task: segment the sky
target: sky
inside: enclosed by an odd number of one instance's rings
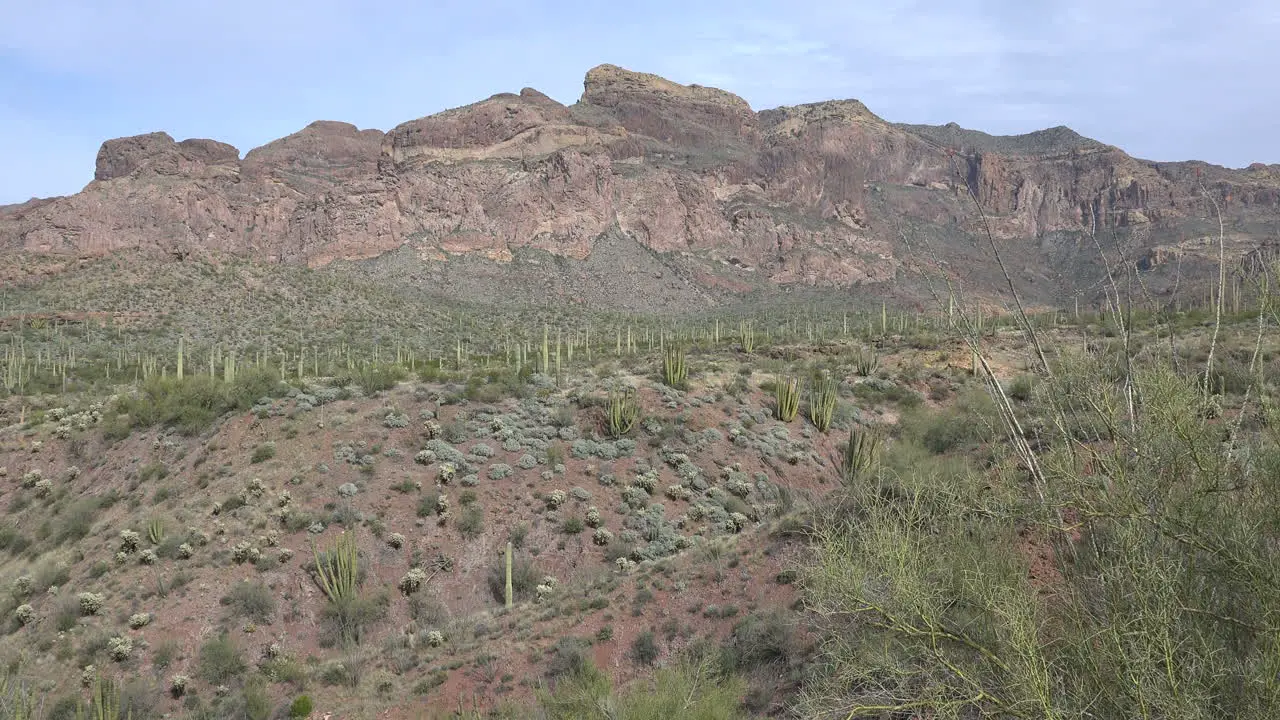
[[[1163,161],[1199,159],[1232,167],[1280,160],[1280,0],[1119,0],[836,0],[776,2],[701,0],[613,3],[571,1],[457,0],[393,3],[340,0],[0,0],[0,204],[78,192],[93,176],[96,152],[105,139],[163,130],[177,139],[207,136],[246,151],[326,118],[387,131],[402,122],[528,86],[567,104],[579,99],[586,70],[602,62],[731,91],[759,109],[839,98],[856,98],[890,122],[958,124],[994,134],[1015,134],[1061,125],[1144,158]]]

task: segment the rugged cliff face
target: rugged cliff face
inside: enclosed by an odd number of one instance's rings
[[[1222,208],[1233,253],[1243,254],[1274,234],[1280,214],[1280,167],[1256,165],[1240,172],[1198,163],[1149,163],[1060,127],[1016,137],[995,137],[958,128],[890,124],[855,100],[833,101],[756,112],[732,94],[603,65],[588,71],[581,100],[568,107],[527,88],[402,124],[386,133],[323,120],[240,157],[236,148],[210,140],[183,140],[159,133],[107,141],[99,153],[94,180],[79,194],[0,208],[0,249],[83,259],[132,248],[171,258],[225,252],[265,261],[321,266],[339,259],[365,259],[406,247],[426,261],[464,253],[504,262],[526,247],[581,261],[604,236],[630,238],[643,246],[756,282],[837,286],[887,283],[912,262],[908,232],[928,232],[943,240],[941,253],[981,227],[964,185],[976,192],[995,232],[1029,276],[1070,276],[1073,256],[1063,238],[1084,228],[1121,229],[1154,264],[1203,247],[1214,200]]]

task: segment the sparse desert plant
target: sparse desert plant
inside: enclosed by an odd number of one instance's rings
[[[454,479],[457,469],[453,463],[447,462],[441,464],[438,471],[437,482],[441,485],[447,485]]]
[[[232,558],[235,563],[239,564],[247,562],[252,563],[256,563],[261,556],[261,551],[250,542],[246,540],[238,543],[232,548]]]
[[[838,382],[827,374],[822,372],[811,382],[809,390],[809,417],[814,426],[821,432],[826,433],[831,426],[838,399]]]
[[[798,377],[780,377],[776,380],[775,389],[775,417],[783,422],[791,422],[796,416],[799,410],[800,384]]]
[[[851,485],[873,473],[878,464],[882,439],[878,430],[851,428],[848,440],[841,449],[840,468],[840,479],[846,485]]]
[[[210,639],[200,647],[198,659],[198,671],[201,679],[213,686],[222,685],[242,674],[247,667],[241,650],[230,637],[224,634]]]
[[[855,371],[857,375],[865,377],[872,375],[879,366],[879,358],[875,351],[862,347],[858,347],[853,353],[852,359]]]
[[[21,575],[14,579],[11,589],[12,594],[16,598],[23,598],[28,596],[32,593],[33,587],[33,578],[29,575]]]
[[[133,649],[133,643],[131,639],[127,637],[116,636],[110,638],[107,645],[108,653],[112,660],[116,662],[122,662],[128,659],[132,655]]]
[[[353,531],[339,534],[331,550],[323,555],[313,547],[316,575],[321,588],[333,603],[349,603],[356,595],[358,589],[359,569],[358,553]]]
[[[159,546],[164,542],[166,535],[165,526],[162,518],[158,517],[152,517],[148,522],[147,528],[149,541],[153,545]]]
[[[151,623],[152,617],[150,613],[135,613],[130,616],[128,620],[128,626],[132,629],[139,629],[146,626]]]
[[[627,387],[621,390],[611,390],[609,394],[607,411],[608,415],[608,434],[615,439],[626,435],[634,426],[638,417],[638,402],[635,388]]]
[[[267,624],[275,617],[277,603],[273,591],[266,585],[260,582],[243,581],[236,584],[221,600],[221,604],[227,606],[234,617],[251,620],[256,623]]]
[[[97,615],[101,610],[105,603],[105,598],[100,594],[89,592],[81,592],[77,597],[80,610],[83,615]]]
[[[14,616],[21,625],[28,625],[35,621],[36,615],[34,608],[29,604],[22,604],[17,607],[14,612]]]
[[[568,495],[562,490],[557,489],[548,494],[545,500],[548,508],[553,510],[558,508],[564,504],[568,499]]]
[[[307,695],[300,695],[291,702],[289,709],[289,717],[293,720],[304,720],[312,714],[313,710],[313,703],[311,698]]]
[[[686,354],[683,348],[675,345],[668,345],[664,351],[663,360],[663,382],[671,388],[684,389],[687,385],[687,371]]]
[[[276,447],[274,442],[268,441],[256,446],[251,456],[250,460],[251,464],[259,464],[275,457]]]
[[[408,595],[417,592],[428,579],[426,572],[421,568],[416,567],[410,569],[400,580],[397,587],[403,594]]]
[[[191,678],[184,674],[175,674],[170,678],[169,689],[170,695],[176,698],[182,697],[186,691]]]

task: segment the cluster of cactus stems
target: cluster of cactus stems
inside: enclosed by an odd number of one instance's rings
[[[684,388],[687,380],[687,368],[685,351],[680,347],[673,345],[669,345],[664,348],[663,379],[668,386],[675,388]]]
[[[350,532],[343,532],[338,536],[332,549],[322,557],[318,550],[313,547],[317,573],[321,587],[332,602],[340,604],[351,601],[356,597],[359,570],[357,549],[354,534]]]
[[[878,368],[879,362],[879,358],[875,351],[860,347],[853,352],[853,364],[856,373],[861,376],[870,376]]]
[[[620,390],[611,390],[609,395],[607,411],[608,415],[608,428],[610,436],[614,438],[622,437],[632,429],[637,421],[639,412],[637,394],[634,388],[627,387]]]
[[[879,455],[882,438],[879,432],[871,429],[861,430],[855,428],[850,430],[848,441],[842,449],[840,472],[842,481],[846,484],[852,484],[874,473],[879,461]]]
[[[166,535],[163,520],[158,517],[153,517],[149,520],[147,529],[149,542],[154,545],[160,545],[164,540]]]
[[[810,385],[809,398],[809,417],[814,426],[821,432],[825,433],[830,429],[838,397],[838,383],[825,372],[815,377]]]
[[[777,377],[775,392],[775,417],[784,422],[791,422],[796,416],[799,410],[800,384],[799,379],[793,376]]]
[[[100,675],[95,675],[90,687],[90,700],[87,708],[82,702],[78,702],[76,708],[76,720],[132,720],[132,709],[125,715],[121,714],[121,702],[119,689],[114,684],[104,680]]]

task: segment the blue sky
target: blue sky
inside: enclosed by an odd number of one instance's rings
[[[323,118],[386,130],[406,120],[530,85],[567,104],[580,97],[585,70],[604,61],[680,81],[721,87],[742,95],[756,109],[836,98],[856,98],[890,121],[961,125],[1003,135],[1063,124],[1141,157],[1159,160],[1202,159],[1234,167],[1280,160],[1280,1],[1116,0],[1010,0],[758,2],[752,0],[612,3],[495,0],[377,3],[335,0],[0,0],[0,204],[75,192],[91,179],[98,146],[108,138],[164,129],[176,138],[209,137],[231,143],[243,152]]]

